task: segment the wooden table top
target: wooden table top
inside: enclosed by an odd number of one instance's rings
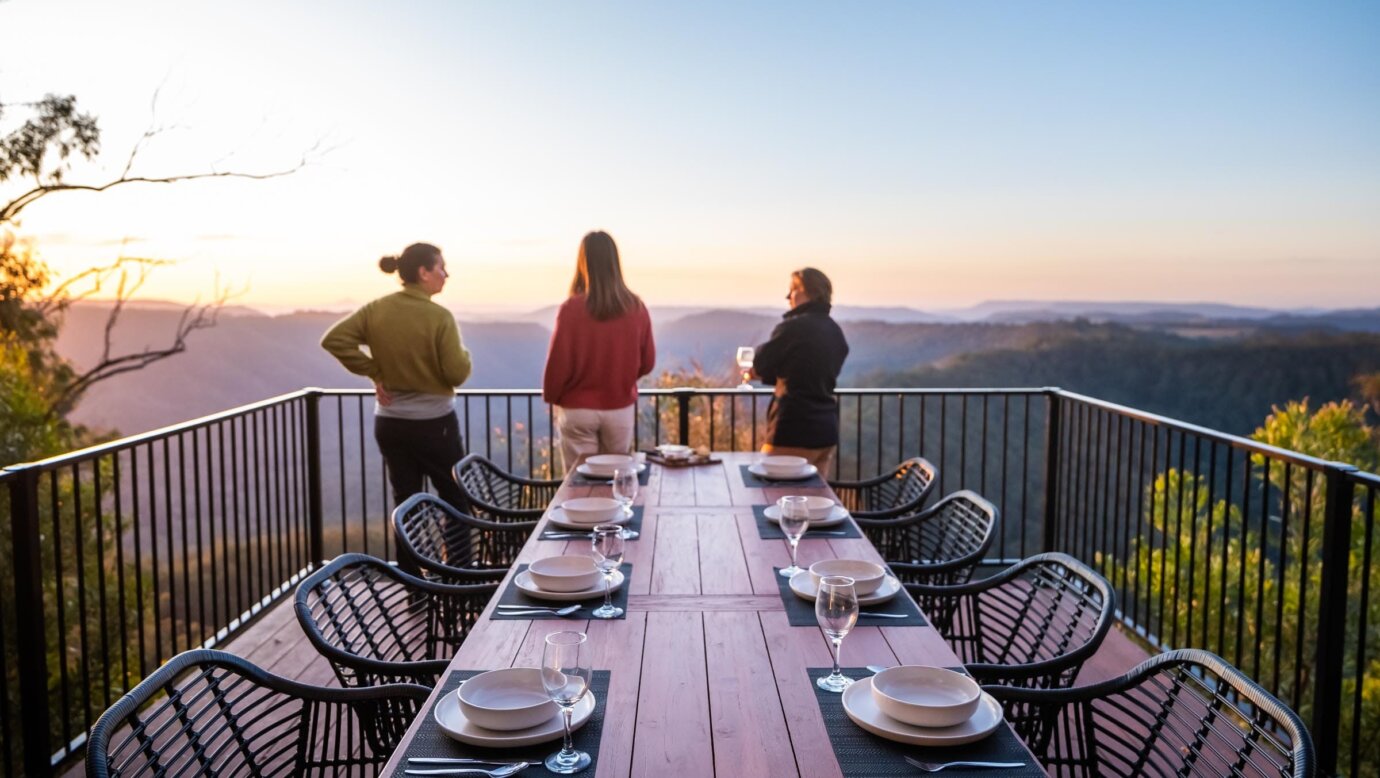
[[[625,562],[633,563],[627,618],[618,620],[489,620],[487,609],[450,665],[452,671],[539,665],[546,634],[579,629],[588,632],[596,669],[613,670],[607,699],[598,700],[605,713],[596,776],[841,776],[805,668],[832,666],[830,648],[819,627],[789,627],[773,568],[790,564],[786,541],[759,539],[751,506],[771,503],[786,493],[831,495],[827,488],[747,488],[738,467],[753,462],[751,453],[716,454],[724,464],[680,469],[650,465],[649,484],[640,490],[638,503],[646,506],[639,539],[626,544]],[[844,666],[902,663],[954,666],[962,663],[933,627],[856,627],[842,643]],[[799,546],[799,565],[836,557],[883,561],[866,537],[857,539],[804,539]],[[587,553],[588,541],[538,541],[544,523],[526,544],[519,562],[565,553]],[[555,501],[581,496],[609,496],[609,486],[575,486],[566,481]],[[420,722],[415,722],[382,774],[391,776]]]

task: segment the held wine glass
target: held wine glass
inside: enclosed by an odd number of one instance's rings
[[[755,348],[748,346],[741,346],[737,348],[736,357],[736,361],[741,371],[742,382],[737,388],[741,390],[749,390],[753,388],[750,383],[751,373],[755,356]]]
[[[613,496],[622,506],[624,517],[631,517],[633,513],[632,505],[636,499],[639,488],[638,472],[636,467],[629,467],[615,469],[612,487]],[[624,528],[623,533],[624,540],[632,540],[640,535],[637,531]]]
[[[544,764],[552,773],[571,774],[585,770],[592,762],[589,754],[574,749],[571,728],[573,709],[587,693],[592,675],[592,666],[585,632],[563,631],[547,635],[542,658],[541,675],[543,686],[548,696],[560,709],[564,726],[563,749],[545,759]]]
[[[780,570],[779,575],[790,578],[803,570],[796,563],[798,543],[810,524],[807,506],[807,498],[803,496],[784,496],[778,502],[778,509],[780,513],[780,526],[788,541],[791,554],[791,565]]]
[[[590,614],[595,618],[610,619],[623,615],[623,609],[611,604],[611,585],[613,574],[621,565],[624,553],[623,527],[619,525],[596,525],[593,531],[592,542],[593,557],[603,574],[605,593],[604,604]]]
[[[854,579],[844,576],[824,576],[820,581],[815,603],[817,621],[825,635],[830,640],[834,661],[831,675],[817,680],[818,687],[828,692],[841,693],[855,681],[841,674],[840,665],[841,643],[855,625],[859,615],[859,605],[854,586]]]

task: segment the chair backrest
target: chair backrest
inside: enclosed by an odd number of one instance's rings
[[[111,776],[219,775],[285,775],[372,773],[382,767],[431,692],[429,688],[409,684],[347,690],[313,687],[269,674],[241,658],[219,651],[193,650],[174,657],[131,690],[100,717],[90,732],[85,773],[91,778]]]
[[[468,583],[501,578],[517,557],[536,523],[495,523],[465,515],[434,495],[419,492],[395,508],[391,518],[400,556],[416,564],[428,580],[457,583]]]
[[[914,457],[900,464],[895,471],[895,478],[882,485],[882,500],[877,509],[888,510],[920,508],[934,486],[937,471],[934,465],[922,457]]]
[[[343,686],[369,686],[398,681],[434,685],[497,589],[497,583],[458,585],[432,583],[401,572],[382,560],[361,554],[341,555],[300,583],[293,601],[297,617],[309,640],[331,664]]]
[[[458,506],[464,511],[479,518],[497,522],[530,520],[539,517],[554,497],[560,485],[560,480],[541,481],[513,476],[480,454],[468,454],[455,466],[455,479],[470,502],[469,506]]]
[[[908,533],[907,557],[935,570],[934,578],[927,583],[949,584],[964,583],[970,578],[973,569],[992,544],[997,518],[997,509],[992,503],[971,490],[961,490],[947,496],[932,508],[920,514]]]
[[[1093,569],[1063,553],[1047,553],[1028,558],[988,578],[958,586],[907,585],[914,596],[954,602],[956,607],[934,609],[948,617],[935,620],[935,625],[967,665],[969,672],[982,683],[999,683],[1038,688],[1060,688],[1072,685],[1083,663],[1096,652],[1110,628],[1115,614],[1115,593],[1109,583]]]
[[[1312,778],[1314,772],[1313,743],[1299,716],[1219,656],[1197,649],[1180,649],[1151,658],[1122,677],[1094,685],[1063,690],[1040,691],[991,686],[984,687],[1000,699],[1025,700],[1054,710],[1056,728],[1042,744],[1031,743],[1051,774],[1062,776],[1231,776]]]

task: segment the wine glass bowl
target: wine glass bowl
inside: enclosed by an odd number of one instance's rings
[[[753,388],[750,382],[755,355],[755,348],[748,346],[739,346],[736,352],[736,362],[741,371],[742,381],[738,388],[741,390],[749,390]]]
[[[544,764],[552,773],[571,774],[585,770],[592,762],[590,755],[574,749],[571,728],[573,708],[587,693],[593,674],[587,634],[579,632],[563,631],[546,635],[542,658],[541,677],[543,687],[550,700],[559,707],[564,725],[563,749],[545,759]]]

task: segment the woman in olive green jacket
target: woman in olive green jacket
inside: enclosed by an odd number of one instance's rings
[[[471,358],[461,341],[459,330],[452,313],[430,299],[442,290],[448,277],[442,252],[435,246],[418,242],[406,248],[400,256],[384,256],[379,263],[381,271],[400,274],[404,289],[371,302],[332,326],[320,342],[348,371],[372,379],[376,390],[375,437],[386,463],[394,498],[398,503],[423,490],[423,476],[431,480],[441,498],[463,511],[467,505],[453,475],[453,466],[465,453],[454,406],[455,390],[471,373]]]

